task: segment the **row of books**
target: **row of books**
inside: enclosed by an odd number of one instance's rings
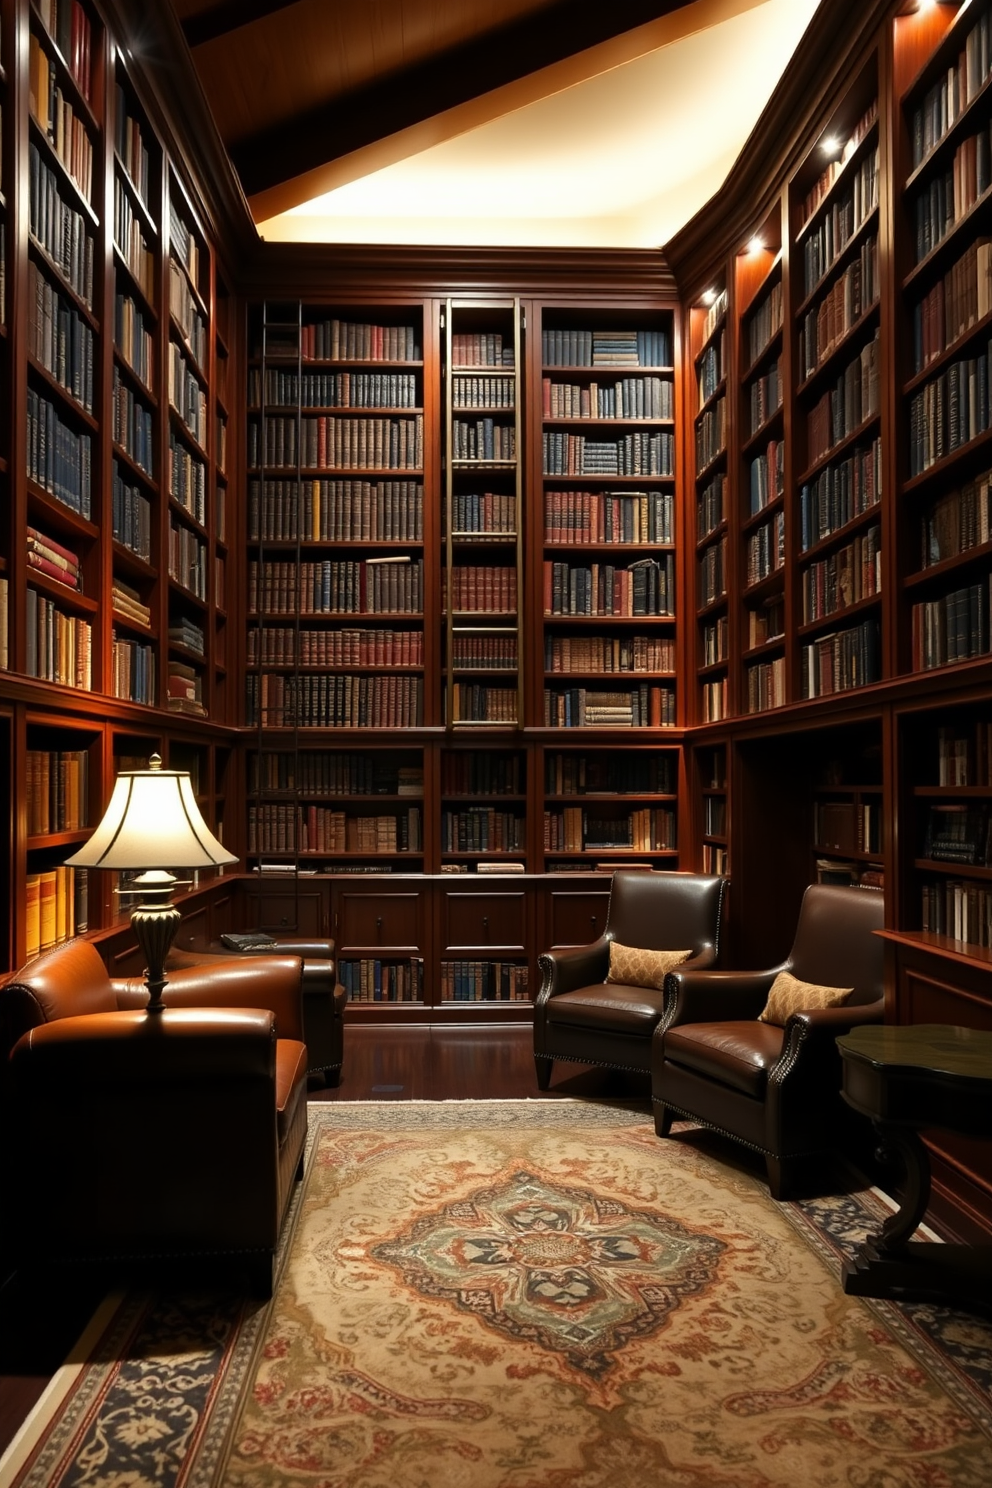
[[[642,807],[623,813],[597,814],[587,808],[573,806],[544,812],[543,846],[545,851],[575,852],[588,850],[629,848],[638,851],[655,852],[676,850],[676,813],[670,807]]]
[[[881,440],[876,436],[870,444],[857,446],[852,454],[841,461],[828,465],[800,488],[800,550],[806,552],[879,503],[882,492],[882,455]]]
[[[824,169],[802,203],[801,218],[803,226],[807,224],[861,144],[875,125],[878,115],[877,99],[873,99],[840,149]]]
[[[451,662],[456,669],[470,671],[516,671],[518,664],[518,646],[516,629],[482,635],[453,633]]]
[[[197,534],[183,524],[170,517],[168,540],[168,575],[184,588],[201,600],[207,600],[207,547]]]
[[[814,842],[819,850],[844,854],[859,853],[879,853],[881,849],[881,835],[882,819],[881,800],[839,799],[835,800],[819,800],[814,803]]]
[[[92,308],[94,293],[94,241],[83,215],[62,198],[58,178],[42,159],[38,148],[32,139],[29,143],[29,231],[65,281],[87,308]]]
[[[310,630],[279,626],[253,627],[247,633],[247,661],[251,665],[349,666],[411,668],[423,666],[423,633],[418,630],[398,630],[390,628],[337,628],[322,630]]]
[[[255,409],[264,401],[265,407],[305,408],[417,408],[422,401],[418,395],[417,375],[412,372],[307,372],[301,373],[267,366],[264,379],[260,368],[252,367],[248,376],[248,404]]]
[[[455,681],[452,685],[452,720],[457,723],[483,723],[516,724],[520,713],[517,687],[496,687],[483,684]]]
[[[422,355],[416,329],[409,325],[376,325],[333,318],[325,321],[303,324],[300,334],[301,357],[306,361],[419,361]]]
[[[441,997],[443,1001],[476,1002],[529,1002],[528,966],[502,960],[457,959],[441,961]]]
[[[452,332],[451,339],[452,367],[466,367],[483,366],[512,368],[514,364],[514,348],[512,339],[506,338],[499,332]]]
[[[26,754],[25,795],[27,834],[32,837],[79,830],[88,826],[89,756],[88,750],[43,750],[29,749]]]
[[[704,608],[724,597],[727,591],[727,569],[726,560],[727,538],[725,533],[714,543],[707,546],[700,555],[698,566],[698,592],[700,605]]]
[[[704,343],[709,342],[718,328],[724,320],[727,312],[728,300],[728,291],[724,288],[714,295],[705,315],[702,330],[702,338]]]
[[[491,461],[513,461],[516,457],[516,431],[513,423],[501,423],[491,417],[481,417],[472,422],[459,418],[452,419],[450,456],[456,460]]]
[[[990,647],[990,626],[989,603],[990,576],[986,575],[983,579],[914,605],[912,611],[912,666],[918,671],[936,668],[988,654]]]
[[[623,569],[611,563],[593,563],[588,566],[575,567],[563,562],[545,560],[543,567],[544,615],[674,616],[675,610],[675,570],[673,554],[667,553],[660,559],[641,559]]]
[[[423,763],[409,763],[411,756],[367,752],[302,750],[298,752],[269,751],[249,756],[250,790],[297,791],[303,796],[423,796]]]
[[[701,708],[703,721],[708,722],[720,721],[727,716],[728,696],[728,679],[724,676],[704,681],[701,685]]]
[[[745,672],[747,703],[747,712],[752,714],[783,706],[786,700],[785,696],[786,678],[784,657],[777,657],[747,666]]]
[[[170,251],[174,260],[181,265],[193,286],[200,290],[200,244],[196,235],[182,214],[175,200],[171,200],[169,208],[169,233]]]
[[[75,110],[69,95],[60,86],[57,67],[49,58],[38,37],[33,32],[29,38],[28,81],[30,114],[50,143],[57,157],[87,203],[93,205],[93,148],[84,119]]]
[[[516,537],[518,518],[516,495],[511,493],[471,492],[454,491],[451,495],[451,520],[453,536],[479,535]],[[442,515],[446,534],[447,526],[447,511],[443,510]]]
[[[248,850],[252,853],[297,853],[305,854],[335,852],[376,853],[417,852],[422,849],[421,810],[414,806],[401,810],[373,815],[357,815],[313,804],[305,807],[288,804],[248,804]]]
[[[703,873],[708,874],[722,876],[729,872],[729,850],[725,845],[710,843],[703,843]]]
[[[982,238],[971,243],[964,253],[913,309],[913,373],[920,372],[979,321],[984,319],[992,310],[992,239]]]
[[[157,704],[155,651],[152,645],[121,637],[115,628],[112,632],[110,690],[111,696],[148,705]]]
[[[286,561],[259,562],[251,559],[248,568],[248,612],[253,615],[342,613],[419,614],[423,609],[423,559],[402,558],[305,562],[298,564]]]
[[[201,385],[196,373],[179,345],[170,339],[168,354],[168,396],[170,405],[177,413],[188,431],[202,448],[207,445],[207,401],[205,389]]]
[[[517,852],[526,850],[526,820],[524,816],[490,807],[473,806],[463,810],[444,810],[441,814],[441,851],[446,852]]]
[[[29,525],[26,529],[26,555],[28,567],[77,592],[81,592],[83,588],[82,571],[78,557],[61,543]]]
[[[648,636],[561,636],[549,633],[545,637],[544,667],[547,673],[579,673],[594,674],[675,672],[675,640]]]
[[[91,515],[92,495],[92,439],[89,433],[78,433],[63,422],[55,405],[29,387],[27,391],[27,434],[26,471],[28,478],[43,488],[66,506],[88,519]]]
[[[726,475],[722,471],[710,478],[697,494],[697,541],[702,541],[719,527],[725,519],[726,507]]]
[[[123,381],[119,368],[115,365],[113,369],[113,378],[111,408],[111,428],[113,440],[145,474],[152,478],[154,470],[154,438],[152,413]]]
[[[881,585],[881,527],[876,522],[856,536],[853,541],[827,557],[808,566],[802,574],[803,624],[821,620],[879,592]]]
[[[703,799],[704,811],[703,827],[705,835],[721,837],[726,835],[727,821],[727,802],[725,796],[708,795]]]
[[[662,329],[618,332],[594,329],[571,329],[543,328],[542,333],[542,361],[545,366],[622,366],[667,367],[672,364],[672,344],[668,332]]]
[[[26,672],[29,676],[83,690],[90,690],[92,686],[92,633],[90,623],[80,617],[64,613],[48,598],[29,586],[25,598],[25,648]]]
[[[878,208],[879,198],[879,152],[877,143],[856,168],[845,191],[830,207],[803,239],[804,297],[811,295],[834,266],[851,241]]]
[[[584,385],[559,383],[545,376],[542,380],[542,410],[545,418],[632,419],[645,418],[671,420],[674,416],[674,385],[672,380],[655,377],[623,378],[607,386],[594,381]]]
[[[770,440],[762,453],[749,462],[749,515],[756,515],[784,493],[784,468],[785,446],[782,440]]]
[[[984,947],[992,946],[992,888],[970,881],[958,879],[937,880],[921,885],[921,929],[927,932],[943,935],[970,945]]]
[[[167,487],[170,495],[203,527],[207,525],[206,501],[206,467],[203,461],[188,449],[170,427],[168,452]],[[222,536],[221,524],[218,520],[218,536]],[[218,497],[218,517],[221,510],[221,501]]]
[[[548,688],[544,690],[543,722],[546,727],[586,727],[609,726],[632,727],[672,727],[676,721],[674,688],[641,684],[631,690],[596,691],[582,687],[558,690]]]
[[[674,491],[622,492],[570,491],[555,488],[544,491],[544,536],[546,542],[567,545],[608,544],[671,544],[674,539]]]
[[[802,647],[800,656],[802,697],[817,697],[861,687],[880,680],[880,636],[878,618],[871,616],[859,624],[818,638]]]
[[[130,294],[116,293],[114,301],[114,339],[115,349],[131,370],[148,389],[152,389],[154,381],[155,351],[153,335],[146,325],[141,309]]]
[[[937,742],[938,784],[942,786],[987,786],[992,784],[992,720],[979,719],[970,723],[966,728],[959,724],[943,725],[937,729]]]
[[[784,635],[785,622],[784,613],[784,598],[780,593],[767,598],[758,605],[750,606],[746,609],[747,627],[747,642],[749,649],[761,646]],[[722,654],[718,659],[725,659],[728,653],[725,638]],[[723,618],[719,623],[726,626],[726,622]]]
[[[92,102],[92,36],[90,19],[80,0],[37,0],[37,12],[49,35],[56,44],[74,80],[87,102]]]
[[[952,362],[912,397],[909,407],[909,464],[911,477],[920,474],[988,429],[990,420],[989,355],[992,348],[991,342],[989,348],[974,356]]]
[[[362,675],[323,672],[285,676],[269,673],[247,676],[247,723],[266,727],[395,728],[420,726],[423,722],[423,680],[419,677]]]
[[[296,418],[266,417],[264,447],[258,419],[248,422],[248,461],[249,467],[329,469],[421,469],[423,465],[423,414],[410,417],[356,417],[340,416],[305,417],[299,421],[300,438],[297,442],[297,422]]]
[[[88,930],[88,879],[86,871],[60,866],[43,872],[26,874],[24,881],[25,921],[25,952],[28,960]]]
[[[921,856],[936,861],[981,867],[992,866],[992,837],[990,833],[990,815],[988,802],[943,802],[929,804],[925,821]]]
[[[386,961],[376,958],[342,958],[338,963],[339,976],[351,1000],[358,1002],[420,1002],[423,997],[423,961],[417,957],[408,960]]]
[[[697,478],[726,448],[726,397],[721,397],[716,404],[704,411],[697,421],[695,431],[695,446]]]
[[[170,259],[169,270],[170,313],[184,340],[186,348],[190,354],[200,375],[205,375],[208,362],[208,342],[207,323],[200,309],[200,303],[181,267],[174,259]]]
[[[94,390],[94,341],[92,329],[71,303],[55,288],[33,262],[28,261],[28,350],[77,403],[92,414]]]
[[[877,328],[874,336],[848,364],[838,376],[833,386],[824,392],[807,414],[807,460],[811,465],[819,461],[869,419],[877,416],[880,406],[880,334]]]
[[[987,7],[978,17],[966,36],[964,46],[955,63],[940,75],[913,111],[910,123],[912,146],[912,163],[915,170],[940,142],[981,90],[992,70],[992,49],[990,45],[990,16]]]
[[[524,792],[525,760],[518,754],[473,750],[463,751],[445,750],[441,756],[441,791],[447,795],[493,796],[520,795]]]
[[[783,567],[785,560],[785,523],[783,510],[776,510],[768,520],[762,523],[747,535],[745,551],[745,585],[750,586],[762,581],[775,571]]]
[[[544,475],[672,476],[674,472],[674,435],[663,431],[653,432],[639,431],[628,434],[615,441],[593,440],[581,435],[555,431],[545,431],[542,436],[543,470]]]
[[[988,125],[978,133],[963,141],[956,150],[951,164],[931,178],[914,196],[912,202],[916,262],[920,263],[949,235],[961,219],[966,216],[992,185],[992,138]]]
[[[253,541],[420,541],[423,537],[423,487],[420,481],[406,479],[377,481],[359,479],[294,481],[254,479],[248,481],[248,537]]]
[[[783,405],[784,391],[781,373],[781,359],[776,359],[765,373],[755,378],[747,385],[748,401],[748,437],[754,436]]]
[[[452,407],[458,410],[495,408],[513,410],[516,403],[516,390],[514,380],[507,377],[458,374],[452,377],[451,394]]]
[[[114,144],[117,158],[146,208],[151,212],[151,163],[149,151],[145,143],[140,122],[128,110],[127,96],[122,85],[119,81],[115,83]]]
[[[704,623],[701,633],[702,666],[716,665],[727,660],[729,655],[729,618],[724,614]],[[749,617],[758,612],[749,608],[747,612]],[[751,640],[751,646],[757,643]]]
[[[801,319],[799,328],[798,365],[802,380],[811,377],[879,298],[878,235],[873,235],[861,245],[858,258],[851,262],[817,303],[812,306]]]
[[[462,565],[445,572],[445,613],[449,600],[454,613],[516,614],[518,605],[517,567],[504,565]]]
[[[154,299],[155,257],[145,238],[143,220],[135,209],[125,185],[115,175],[114,184],[114,244],[117,252],[135,283],[150,304]]]
[[[783,323],[783,285],[780,277],[776,277],[756,307],[748,312],[746,319],[746,344],[749,368],[753,366],[772,339],[781,330]]]
[[[698,387],[698,400],[701,407],[715,395],[725,376],[725,332],[721,332],[720,338],[705,347],[696,363]]]
[[[676,764],[671,754],[652,751],[648,754],[625,756],[610,750],[599,753],[554,751],[546,754],[544,762],[544,784],[547,795],[579,795],[594,794],[617,795],[674,795],[676,788]]]

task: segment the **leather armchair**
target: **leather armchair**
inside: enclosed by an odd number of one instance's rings
[[[675,970],[666,981],[666,1007],[652,1044],[652,1094],[656,1132],[668,1137],[673,1119],[686,1117],[728,1135],[764,1156],[770,1192],[777,1199],[786,1197],[801,1169],[809,1169],[813,1157],[843,1147],[852,1139],[855,1118],[841,1098],[841,1062],[835,1039],[856,1025],[883,1021],[883,944],[873,932],[883,927],[883,895],[859,888],[813,885],[805,891],[792,950],[784,962],[767,970],[746,972]],[[775,977],[786,970],[801,981],[834,987],[854,987],[850,1000],[841,1006],[793,1013],[782,1027],[758,1020]]]
[[[539,1088],[548,1089],[555,1058],[647,1073],[651,1066],[651,1039],[664,1011],[663,991],[608,981],[611,942],[647,950],[691,950],[692,956],[686,967],[701,968],[717,964],[726,879],[687,874],[618,870],[613,876],[606,924],[602,937],[588,946],[548,952],[539,957],[541,980],[534,1013],[534,1053]]]
[[[273,936],[274,945],[261,951],[254,948],[239,952],[227,948],[219,941],[212,942],[207,950],[172,949],[167,960],[167,970],[210,964],[216,958],[230,959],[239,955],[288,955],[303,958],[303,1025],[308,1054],[308,1075],[320,1078],[331,1088],[340,1084],[344,1043],[344,1016],[349,994],[336,976],[335,943],[333,939]]]
[[[255,1292],[270,1294],[274,1253],[296,1175],[301,1175],[306,1133],[306,1049],[302,1039],[300,960],[293,958],[244,958],[174,973],[165,990],[165,1012],[146,1013],[147,992],[141,979],[112,980],[92,943],[78,939],[26,965],[0,992],[5,1038],[16,1039],[9,1057],[7,1085],[12,1194],[7,1223],[13,1260],[31,1264],[82,1261],[118,1264],[227,1260],[240,1267]]]

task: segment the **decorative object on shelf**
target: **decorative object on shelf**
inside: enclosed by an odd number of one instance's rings
[[[172,890],[180,882],[170,870],[154,866],[163,863],[191,869],[231,865],[237,861],[209,831],[196,804],[189,772],[163,770],[160,756],[152,754],[147,771],[121,772],[104,815],[90,840],[66,862],[68,866],[138,872],[133,884],[117,892],[141,894],[141,901],[132,912],[131,924],[145,960],[150,1013],[163,1011],[162,993],[167,980],[163,966],[182,917],[171,901]]]

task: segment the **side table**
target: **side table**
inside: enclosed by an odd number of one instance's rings
[[[842,1056],[843,1098],[855,1109],[871,1118],[883,1146],[897,1150],[906,1167],[907,1187],[901,1206],[843,1267],[843,1289],[847,1294],[898,1299],[929,1298],[992,1309],[992,1245],[968,1246],[909,1240],[926,1212],[930,1193],[930,1163],[919,1130],[936,1127],[975,1137],[992,1137],[992,1033],[948,1025],[874,1026],[860,1027],[836,1039]]]

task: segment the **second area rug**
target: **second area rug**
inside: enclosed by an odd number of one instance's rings
[[[762,1183],[684,1140],[659,1141],[643,1111],[550,1099],[520,1102],[333,1104],[311,1110],[311,1153],[272,1304],[254,1309],[216,1299],[128,1300],[113,1312],[107,1333],[53,1391],[48,1412],[5,1463],[5,1481],[32,1488],[481,1488],[796,1488],[985,1488],[992,1479],[992,1406],[982,1368],[992,1369],[992,1327],[962,1315],[863,1303],[841,1293],[837,1250],[845,1230],[877,1223],[870,1193],[812,1206],[775,1204]]]

